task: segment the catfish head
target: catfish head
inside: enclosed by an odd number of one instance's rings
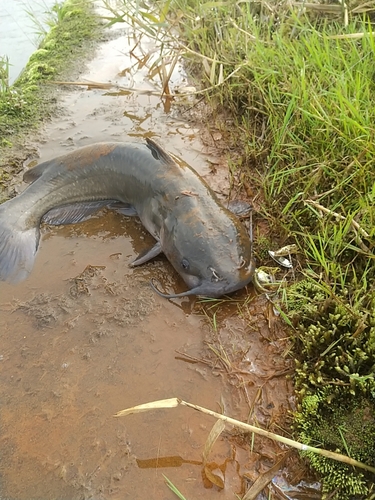
[[[231,293],[244,287],[251,281],[255,270],[255,263],[252,257],[252,244],[245,228],[239,220],[231,213],[219,205],[218,207],[219,214],[201,214],[196,207],[180,215],[171,214],[166,218],[160,232],[160,240],[162,251],[176,270],[182,277],[189,288],[188,291],[176,294],[165,294],[161,292],[152,284],[155,291],[160,295],[166,298],[173,298],[194,295],[198,295],[216,298]]]

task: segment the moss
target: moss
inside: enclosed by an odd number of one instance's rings
[[[76,60],[87,53],[87,42],[98,38],[100,31],[100,23],[93,11],[92,2],[88,0],[67,0],[62,6],[58,5],[53,8],[58,23],[52,27],[37,51],[33,54],[21,75],[14,85],[0,93],[0,134],[1,140],[0,147],[8,144],[14,140],[14,134],[26,132],[35,127],[50,114],[55,102],[52,89],[47,85],[48,80],[59,78],[70,72],[74,66]]]
[[[316,470],[324,477],[323,486],[323,499],[328,497],[332,500],[349,500],[359,496],[362,498],[366,495],[367,499],[370,492],[369,489],[368,482],[362,473],[359,472],[355,473],[348,467],[337,463],[333,468],[332,461],[323,457],[317,456],[312,453],[308,454],[310,461],[312,467]],[[329,493],[334,492],[333,496]]]
[[[370,465],[375,464],[375,349],[375,294],[371,292],[372,283],[368,284],[369,289],[362,290],[365,301],[360,302],[351,300],[351,290],[333,296],[331,292],[319,283],[310,279],[306,279],[288,288],[287,294],[288,313],[295,325],[294,348],[296,359],[295,386],[301,402],[295,417],[295,425],[301,442],[340,453]],[[323,490],[326,494],[335,492],[335,499],[346,500],[354,497],[369,498],[371,488],[374,483],[374,478],[348,466],[311,453],[304,453],[309,459],[312,467],[321,474]]]
[[[371,465],[375,464],[375,398],[353,397],[346,389],[330,386],[304,397],[295,418],[299,439],[304,443],[316,447],[320,447],[349,456],[354,459]],[[323,493],[335,492],[334,498],[338,500],[345,500],[357,495],[370,495],[371,485],[374,481],[373,475],[360,472],[345,464],[333,461],[314,453],[304,452],[304,455],[308,457],[312,466],[323,476]]]
[[[306,391],[329,384],[341,385],[348,388],[351,395],[360,395],[367,397],[375,395],[375,293],[363,293],[367,298],[367,304],[361,303],[351,306],[347,296],[337,294],[334,298],[317,283],[307,279],[293,286],[287,291],[288,303],[288,313],[294,323],[296,330],[296,334],[294,338],[296,358],[296,386],[303,396]]]

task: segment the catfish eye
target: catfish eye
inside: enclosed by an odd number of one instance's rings
[[[187,259],[183,258],[181,262],[181,265],[184,270],[188,270],[190,266],[189,261]]]

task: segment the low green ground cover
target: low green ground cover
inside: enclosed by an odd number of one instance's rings
[[[268,222],[271,229],[268,239],[278,244],[298,244],[298,279],[284,294],[284,312],[290,327],[296,362],[295,385],[300,402],[295,417],[295,436],[305,443],[345,454],[371,466],[375,466],[375,297],[374,210],[375,188],[374,144],[375,102],[375,38],[372,21],[375,17],[375,2],[349,2],[317,4],[270,2],[247,2],[172,0],[158,4],[152,12],[145,4],[126,2],[123,13],[113,17],[116,21],[126,20],[141,27],[147,25],[147,31],[158,38],[164,38],[184,55],[188,68],[216,113],[216,127],[224,117],[232,125],[228,127],[222,122],[230,148],[240,153],[240,161],[231,167],[248,184],[257,184],[263,195],[260,213]],[[320,473],[325,495],[335,499],[375,498],[374,476],[317,455],[308,454],[312,467]]]

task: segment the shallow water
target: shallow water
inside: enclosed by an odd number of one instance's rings
[[[141,499],[162,486],[156,485],[150,489],[150,484],[157,475],[155,471],[139,469],[135,460],[179,455],[183,451],[185,460],[199,460],[200,449],[211,422],[209,418],[198,418],[185,409],[168,414],[163,412],[120,419],[113,418],[114,413],[123,408],[144,402],[177,395],[188,400],[215,407],[215,399],[220,397],[220,379],[216,379],[206,370],[176,359],[175,350],[198,353],[202,342],[201,319],[195,315],[186,315],[184,311],[157,297],[148,286],[148,278],[159,265],[134,273],[123,264],[129,255],[134,256],[134,249],[125,239],[130,237],[123,221],[118,221],[110,214],[100,219],[100,226],[91,220],[75,237],[67,227],[44,239],[37,266],[25,286],[2,288],[0,326],[2,333],[1,389],[2,453],[1,470],[3,494],[16,499],[84,497],[122,498],[130,488],[132,497]],[[143,235],[141,228],[136,226],[131,237],[135,240]],[[188,473],[181,468],[183,477]]]
[[[16,286],[0,284],[0,329],[2,333],[0,352],[0,412],[1,430],[0,495],[15,500],[86,499],[172,499],[177,497],[165,486],[163,473],[190,499],[233,499],[284,451],[270,441],[255,438],[256,450],[250,454],[251,441],[232,431],[219,438],[209,457],[210,467],[226,481],[223,491],[202,477],[202,454],[208,434],[215,420],[185,407],[119,418],[112,417],[119,410],[154,400],[176,397],[279,432],[293,404],[291,385],[284,376],[291,368],[286,354],[287,342],[265,298],[252,299],[252,287],[238,292],[234,298],[242,303],[242,315],[237,313],[237,303],[226,303],[211,323],[202,313],[212,317],[215,310],[202,307],[193,297],[168,301],[153,293],[148,283],[152,276],[178,291],[186,288],[163,256],[135,270],[127,264],[153,241],[136,219],[105,211],[86,222],[73,226],[41,229],[43,235],[34,270],[26,281]],[[218,192],[226,192],[228,184],[226,169],[211,171],[212,159],[219,167],[224,161],[199,141],[198,132],[174,107],[168,113],[160,97],[136,93],[126,94],[75,87],[59,89],[63,105],[60,116],[47,125],[38,144],[41,162],[81,146],[100,141],[141,141],[145,136],[152,137],[196,168]],[[116,27],[80,79],[128,86],[131,79],[138,88],[159,90],[160,82],[151,80],[142,55],[153,48],[150,42],[143,40],[142,51],[134,53],[141,62],[129,53],[138,42],[130,32]],[[172,85],[185,84],[181,69],[174,74]]]

